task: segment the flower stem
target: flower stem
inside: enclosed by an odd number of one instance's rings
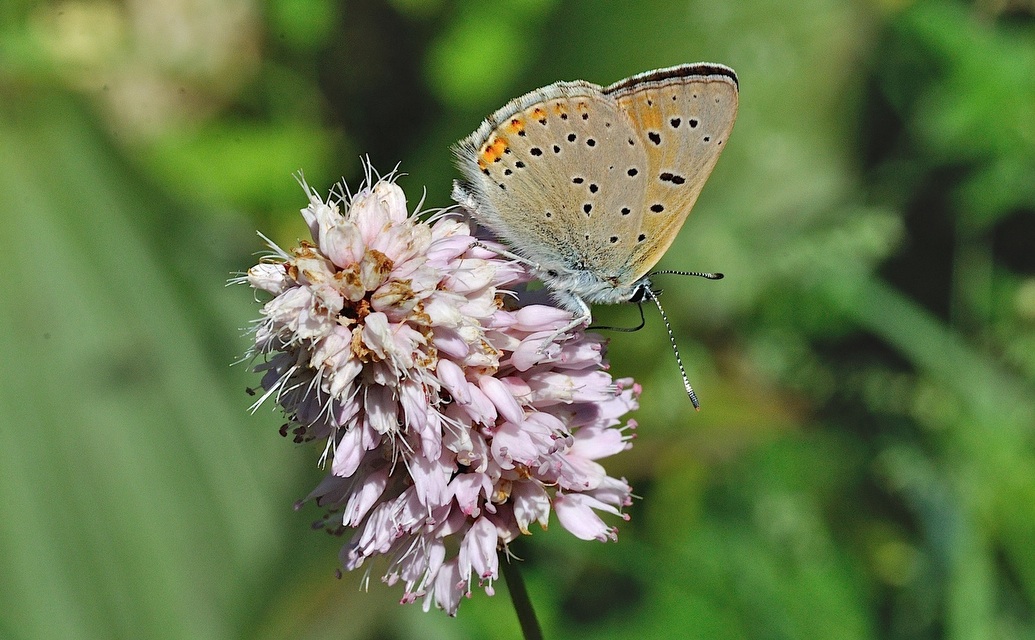
[[[524,582],[517,564],[506,559],[502,564],[502,570],[525,640],[542,640],[543,636],[525,586]]]

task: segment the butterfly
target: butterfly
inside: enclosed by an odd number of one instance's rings
[[[455,183],[453,197],[512,250],[546,286],[559,305],[574,313],[573,321],[562,332],[591,320],[590,305],[657,299],[648,276],[678,234],[728,140],[738,109],[738,80],[734,70],[718,64],[696,63],[644,72],[603,87],[584,81],[558,82],[530,92],[506,104],[453,149],[465,181]],[[684,373],[687,390],[696,407],[698,403]],[[720,274],[694,274],[715,278]]]

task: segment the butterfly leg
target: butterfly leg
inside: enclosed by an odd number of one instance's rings
[[[537,350],[537,354],[543,354],[564,334],[580,326],[587,326],[592,320],[590,308],[582,298],[568,292],[564,292],[563,298],[559,301],[564,308],[571,309],[574,307],[572,320],[568,323],[555,331],[546,339],[543,342]]]
[[[518,262],[527,266],[534,270],[538,269],[538,265],[519,255],[511,252],[504,249],[491,247],[478,240],[476,240],[471,243],[469,248],[479,248],[484,249],[502,257]]]

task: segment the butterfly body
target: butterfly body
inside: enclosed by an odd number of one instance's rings
[[[738,85],[735,73],[724,65],[691,64],[645,72],[605,87],[582,81],[559,82],[521,96],[488,117],[476,131],[455,146],[458,163],[467,183],[458,183],[453,195],[484,225],[527,262],[561,305],[578,314],[577,321],[589,321],[588,304],[611,304],[642,298],[647,276],[676,237],[729,136],[737,110]]]

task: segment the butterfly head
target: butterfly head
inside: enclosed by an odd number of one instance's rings
[[[659,294],[661,291],[655,291],[652,287],[652,283],[648,278],[644,277],[635,283],[632,288],[633,290],[631,295],[628,299],[628,302],[637,304],[650,298],[650,293]]]

